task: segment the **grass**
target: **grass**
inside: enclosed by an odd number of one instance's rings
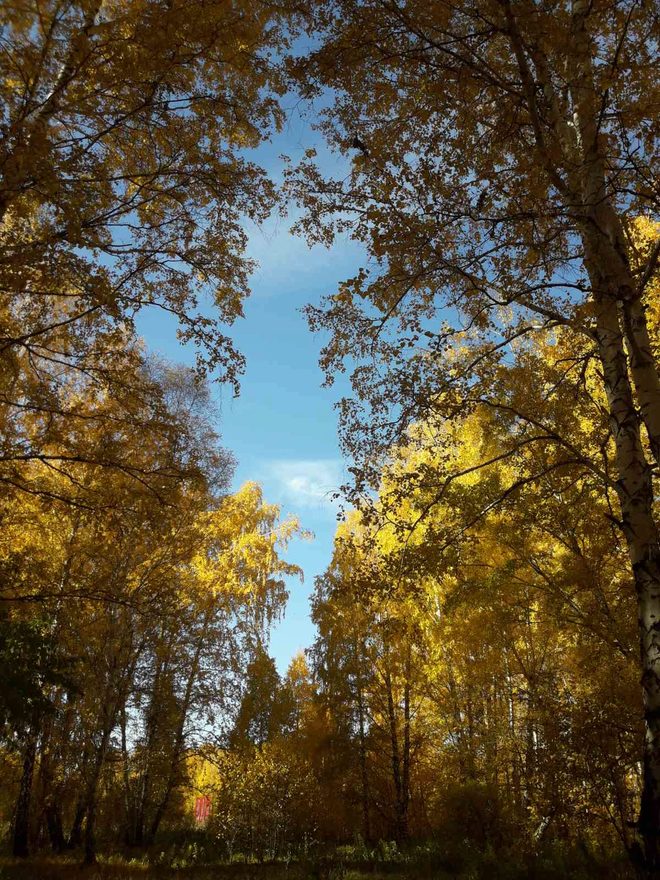
[[[321,880],[360,880],[367,877],[371,880],[378,880],[380,875],[385,880],[385,875],[355,871],[346,872],[330,866],[327,871],[319,871],[316,866],[307,864],[233,864],[199,865],[176,868],[118,861],[102,862],[94,866],[82,866],[80,860],[51,858],[23,860],[0,860],[0,880],[222,880]],[[394,880],[393,874],[388,874],[387,880]]]
[[[137,860],[116,855],[99,859],[99,865],[82,867],[79,855],[55,856],[24,860],[0,859],[0,880],[591,880],[630,880],[634,874],[624,854],[594,853],[583,847],[554,848],[527,859],[514,849],[507,853],[481,852],[460,845],[441,849],[416,849],[407,853],[389,852],[364,852],[360,859],[354,847],[338,847],[305,860],[285,862],[218,862],[195,849],[196,861],[183,859],[180,851],[174,859],[164,853],[151,853],[151,864],[147,860],[147,854]]]

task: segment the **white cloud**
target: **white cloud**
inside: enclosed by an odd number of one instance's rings
[[[323,505],[333,505],[333,495],[344,480],[343,470],[341,461],[336,459],[319,459],[317,460],[277,460],[269,463],[268,470],[270,478],[274,480],[282,494],[294,508],[317,508]]]
[[[324,292],[329,292],[334,288],[337,279],[352,275],[356,267],[362,260],[364,253],[360,247],[345,236],[341,237],[330,248],[317,244],[310,247],[302,236],[289,232],[293,217],[283,218],[272,216],[261,225],[248,227],[249,237],[247,255],[258,263],[251,279],[252,292],[258,296],[289,292],[291,287],[308,289],[320,285]]]

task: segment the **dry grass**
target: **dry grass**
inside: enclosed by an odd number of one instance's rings
[[[79,861],[69,858],[46,858],[23,861],[5,859],[0,861],[0,880],[134,880],[198,880],[207,880],[223,878],[230,880],[277,880],[287,877],[291,880],[299,880],[300,872],[292,868],[287,872],[285,866],[261,865],[232,865],[192,866],[184,868],[173,868],[150,866],[138,863],[122,862],[100,863],[95,866],[82,866]]]

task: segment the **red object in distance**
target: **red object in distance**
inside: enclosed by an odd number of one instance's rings
[[[196,824],[206,824],[210,815],[211,809],[211,799],[207,796],[196,797],[195,804],[195,818]]]

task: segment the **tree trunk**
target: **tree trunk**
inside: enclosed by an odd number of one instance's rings
[[[412,669],[410,644],[407,649],[404,673],[405,677],[403,703],[403,762],[401,804],[400,810],[403,839],[407,839],[408,833],[408,811],[410,800],[410,776],[411,754],[411,719],[410,710],[411,688],[410,678]]]
[[[366,843],[371,841],[369,780],[366,753],[366,733],[364,700],[362,674],[362,654],[359,647],[356,651],[357,669],[356,681],[358,716],[359,734],[359,754],[361,777],[361,795],[363,826],[363,837]]]
[[[156,808],[146,839],[148,844],[152,844],[178,781],[179,767],[185,744],[185,727],[192,700],[194,687],[199,673],[201,653],[206,640],[209,625],[213,617],[213,607],[206,612],[195,648],[181,706],[178,726],[176,730],[173,749],[166,786],[162,797]]]
[[[395,839],[400,843],[407,839],[407,805],[404,794],[404,782],[402,774],[402,765],[398,733],[391,674],[389,664],[389,657],[386,656],[385,679],[390,738],[392,775],[395,795]]]
[[[569,55],[570,95],[579,132],[580,159],[577,174],[581,206],[576,216],[584,248],[584,259],[591,283],[596,322],[596,338],[607,398],[618,473],[617,489],[622,515],[622,527],[627,543],[637,595],[645,727],[643,758],[643,788],[638,826],[643,843],[645,866],[650,875],[660,875],[660,538],[653,512],[654,498],[651,469],[642,444],[640,427],[644,424],[656,463],[660,455],[660,383],[652,355],[639,286],[631,270],[622,223],[609,195],[600,128],[602,97],[597,93],[594,80],[594,41],[586,26],[591,5],[583,0],[573,0],[571,12],[571,43]],[[639,407],[638,412],[633,393],[633,384]]]
[[[622,307],[623,311],[626,343],[634,385],[642,419],[648,435],[650,447],[656,463],[660,465],[660,385],[656,364],[652,352],[645,309],[639,292],[632,290],[630,299],[624,301]]]
[[[98,786],[110,736],[111,729],[106,726],[95,758],[92,774],[87,786],[86,797],[84,845],[84,863],[88,865],[96,864],[96,819]]]
[[[66,844],[63,831],[62,813],[59,795],[58,787],[55,783],[54,752],[55,745],[54,738],[54,715],[50,714],[44,718],[41,738],[38,783],[37,787],[40,818],[40,822],[45,822],[51,846],[54,852],[63,852]]]
[[[66,843],[63,830],[63,824],[61,807],[58,803],[50,802],[45,806],[45,815],[47,828],[51,845],[54,852],[59,853],[63,852],[66,847]]]
[[[23,758],[23,767],[19,791],[15,810],[12,851],[15,857],[26,858],[29,854],[29,846],[32,792],[34,769],[36,758],[38,734],[34,726],[28,734]]]
[[[85,815],[85,803],[84,798],[80,798],[77,803],[76,809],[66,845],[66,849],[77,849],[82,843],[83,836],[82,832]]]
[[[126,702],[126,691],[132,679],[132,674],[140,651],[136,651],[131,663],[123,674],[123,679],[116,686],[114,702],[107,692],[103,713],[101,729],[101,740],[95,754],[91,775],[86,788],[85,811],[84,858],[85,864],[96,864],[96,822],[98,787],[106,757],[111,735],[117,721],[121,708]]]
[[[514,813],[517,821],[522,827],[523,821],[522,773],[520,763],[520,754],[518,746],[518,730],[516,710],[516,701],[514,689],[514,682],[510,666],[507,647],[504,651],[505,663],[505,678],[506,688],[505,695],[510,749],[509,762],[511,770],[510,785],[510,794],[514,807]]]
[[[121,710],[120,718],[121,734],[122,766],[122,775],[124,790],[124,800],[125,822],[124,838],[127,846],[133,846],[135,843],[136,829],[136,807],[134,794],[131,789],[129,760],[126,731],[127,727],[126,706],[124,705]]]
[[[85,824],[84,845],[84,865],[93,865],[97,863],[96,852],[96,834],[97,787],[95,786],[88,796]]]
[[[646,866],[652,872],[660,872],[660,540],[653,514],[653,493],[651,469],[645,457],[640,434],[640,421],[633,399],[616,302],[610,298],[600,297],[597,303],[597,331],[599,352],[609,406],[619,480],[617,485],[622,514],[622,526],[626,539],[634,577],[637,600],[645,727],[643,759],[643,791],[638,826],[643,841]]]

